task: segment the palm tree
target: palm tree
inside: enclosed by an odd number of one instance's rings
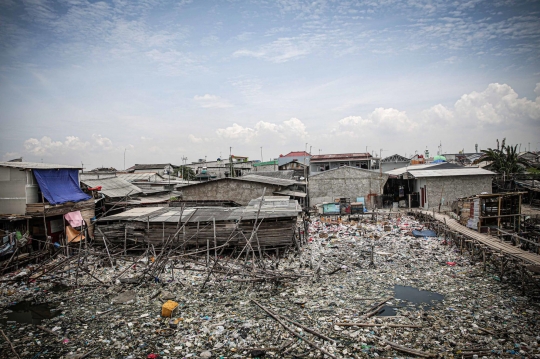
[[[526,168],[530,167],[532,165],[527,160],[518,156],[517,145],[513,146],[507,146],[505,142],[504,138],[500,147],[497,139],[497,149],[488,148],[487,150],[480,150],[483,154],[480,158],[474,161],[473,164],[478,164],[482,162],[491,162],[491,166],[492,170],[498,173],[506,175],[524,172]]]

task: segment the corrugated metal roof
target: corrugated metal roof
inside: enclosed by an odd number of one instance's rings
[[[482,175],[493,175],[496,173],[479,168],[468,168],[464,167],[460,169],[442,169],[438,170],[434,169],[419,170],[407,172],[414,178],[437,177],[463,176]]]
[[[0,162],[0,167],[7,167],[25,169],[81,169],[81,167],[70,166],[68,165],[50,164],[46,163],[24,162]]]
[[[269,184],[284,186],[289,186],[298,183],[297,181],[288,179],[270,177],[266,176],[263,176],[251,174],[242,177],[238,177],[237,179],[245,181],[255,182]]]
[[[437,164],[429,163],[431,164],[427,164],[413,165],[409,166],[395,169],[385,172],[383,172],[389,175],[401,175],[406,172],[413,170],[419,170],[439,165]]]
[[[124,197],[128,195],[133,195],[137,194],[142,193],[142,190],[138,187],[130,183],[123,179],[116,177],[112,178],[98,179],[84,179],[80,182],[90,187],[96,187],[101,186],[102,188],[99,192],[110,198],[117,198]]]
[[[361,168],[349,166],[342,166],[328,170],[323,171],[312,174],[309,176],[312,177],[319,176],[325,174],[330,173],[333,171],[338,171],[344,169],[352,169],[360,171],[371,174],[379,176],[379,172],[376,170],[369,170]],[[387,173],[382,173],[384,174],[386,178]]]
[[[306,152],[307,151],[294,151],[284,155],[280,155],[280,157],[298,157],[311,156],[311,154]]]
[[[144,173],[121,173],[117,174],[118,177],[123,179],[129,182],[131,182],[139,180],[144,180],[148,181],[153,180],[153,177],[160,180],[163,178],[156,172],[146,172]]]
[[[319,155],[315,155],[311,157],[311,163],[325,161],[330,161],[345,160],[349,161],[353,160],[366,160],[372,158],[371,154],[367,153],[345,153],[343,154],[331,154]]]
[[[158,222],[167,222],[178,223],[181,212],[182,214],[182,222],[185,222],[188,218],[190,223],[197,222],[208,222],[213,220],[214,218],[219,221],[226,221],[248,220],[256,218],[260,200],[252,200],[248,206],[244,207],[205,207],[187,208],[182,212],[180,208],[174,207],[152,207],[136,208],[117,214],[100,218],[98,222],[122,220]],[[292,217],[297,216],[301,209],[297,201],[286,199],[282,201],[271,200],[263,202],[259,218],[267,218]]]
[[[308,195],[307,194],[303,192],[288,191],[284,190],[286,191],[282,191],[274,192],[274,194],[278,194],[286,196],[299,197],[304,198]]]

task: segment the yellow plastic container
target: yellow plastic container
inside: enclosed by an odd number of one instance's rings
[[[174,311],[178,306],[178,303],[171,300],[168,300],[167,302],[163,304],[162,309],[162,313],[160,314],[164,317],[172,317],[172,315]]]

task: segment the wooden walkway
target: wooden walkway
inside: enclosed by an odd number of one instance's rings
[[[443,214],[426,211],[419,211],[419,212],[445,224],[450,229],[478,242],[483,245],[489,248],[492,252],[500,254],[522,262],[525,264],[536,266],[540,266],[540,255],[523,250],[514,246],[495,237],[472,230],[462,225],[452,218]]]

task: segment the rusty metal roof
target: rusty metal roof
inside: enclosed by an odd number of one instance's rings
[[[331,154],[319,155],[315,155],[311,157],[311,163],[317,162],[332,161],[347,160],[345,161],[365,160],[373,158],[370,153],[345,153],[343,154]]]

